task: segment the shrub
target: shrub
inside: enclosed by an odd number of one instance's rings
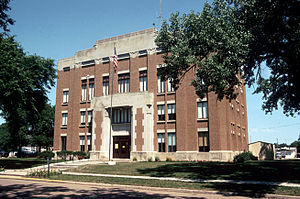
[[[66,160],[67,155],[67,151],[64,150],[62,151],[57,152],[57,156],[64,160]]]
[[[5,168],[0,166],[0,172],[1,172],[5,170]]]
[[[152,162],[152,157],[148,157],[148,162]]]
[[[73,153],[73,157],[77,157],[79,159],[88,158],[89,157],[86,152],[82,151],[76,151],[74,152]]]
[[[244,152],[239,154],[234,157],[234,162],[237,163],[244,163],[246,161],[253,160],[257,160],[257,156],[256,158],[251,152],[248,152],[244,151]]]
[[[40,152],[38,155],[39,158],[42,158],[47,159],[47,157],[51,160],[53,158],[55,154],[51,151],[42,151],[44,152]]]
[[[159,162],[160,160],[160,159],[157,155],[155,158],[155,162]]]
[[[52,175],[57,175],[62,174],[62,171],[61,171],[57,169],[51,169],[49,172],[49,176],[48,175],[48,169],[44,168],[45,169],[36,169],[30,170],[27,174],[28,177],[33,177],[46,178],[48,177]]]
[[[174,160],[170,157],[166,157],[166,161],[169,162],[173,161]]]
[[[133,161],[137,161],[137,159],[134,155],[133,160]]]

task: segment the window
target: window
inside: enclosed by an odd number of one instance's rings
[[[209,150],[209,139],[208,132],[198,132],[198,139],[199,151],[202,152],[208,152]]]
[[[168,104],[168,120],[176,120],[176,105],[174,104]]]
[[[68,102],[69,95],[69,91],[63,91],[63,104],[67,104]]]
[[[113,122],[114,124],[123,123],[130,123],[131,121],[131,108],[127,107],[123,108],[114,108],[113,111]]]
[[[108,95],[109,95],[109,76],[104,76],[103,79],[103,96]]]
[[[175,152],[176,150],[176,133],[169,133],[168,136],[168,152]]]
[[[86,115],[85,111],[80,111],[81,118],[80,116],[81,120],[80,118],[81,124],[85,124],[86,120]]]
[[[88,135],[87,138],[87,143],[88,149],[86,150],[91,151],[92,150],[91,141],[91,135]]]
[[[86,101],[86,96],[87,98],[86,94],[87,96],[87,81],[86,80],[82,80],[82,87],[81,85],[82,89],[81,96],[81,101]]]
[[[160,105],[156,106],[158,107],[158,121],[164,121],[165,119],[165,105]]]
[[[129,92],[130,90],[130,77],[129,73],[125,73],[127,74],[120,74],[118,77],[118,92],[121,93]]]
[[[158,85],[158,93],[164,93],[165,91],[165,81],[161,79],[161,76],[159,76],[157,77]]]
[[[140,71],[139,75],[140,87],[140,91],[147,91],[147,71]]]
[[[167,86],[168,92],[174,92],[175,90],[173,86],[171,84],[171,79],[168,79],[168,82]]]
[[[69,113],[62,113],[62,126],[67,126],[68,114]]]
[[[159,133],[157,134],[158,140],[158,152],[165,152],[165,134],[163,133]]]
[[[65,136],[61,136],[61,151],[65,151],[66,149],[67,137]]]
[[[92,124],[93,116],[93,112],[92,111],[88,111],[88,124]]]
[[[90,60],[82,62],[81,63],[82,67],[86,67],[95,65],[95,60]]]
[[[89,82],[89,100],[91,100],[94,96],[94,79],[90,79]]]
[[[85,151],[85,136],[80,136],[80,151]]]
[[[203,119],[208,118],[208,103],[206,102],[199,102],[197,103],[198,111],[198,117],[199,119]]]

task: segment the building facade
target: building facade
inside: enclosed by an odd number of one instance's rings
[[[236,87],[236,91],[239,95],[236,100],[229,101],[225,99],[219,101],[214,93],[208,93],[206,97],[201,99],[197,94],[194,87],[190,85],[191,81],[196,75],[196,71],[187,72],[176,92],[168,81],[163,81],[157,72],[163,65],[162,53],[154,43],[157,33],[155,28],[145,30],[97,41],[93,48],[77,52],[74,57],[58,60],[58,71],[55,118],[54,151],[66,150],[79,151],[89,151],[91,159],[127,158],[141,160],[158,157],[163,160],[168,157],[174,160],[191,160],[228,161],[233,159],[234,155],[248,149],[248,140],[246,99],[245,86]],[[118,71],[113,72],[113,64],[114,46],[117,50],[118,64]]]

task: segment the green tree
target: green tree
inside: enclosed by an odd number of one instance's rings
[[[8,32],[8,30],[9,32],[8,25],[12,25],[14,24],[14,20],[11,18],[9,16],[6,12],[10,10],[11,9],[8,4],[9,4],[10,0],[1,0],[0,3],[0,30],[1,28],[4,32]]]
[[[44,108],[39,116],[39,117],[31,131],[32,131],[30,138],[30,144],[33,146],[38,146],[39,150],[43,147],[49,150],[50,147],[53,146],[54,126],[54,124],[55,106],[51,106],[50,104],[46,104],[45,108]]]
[[[296,147],[297,149],[297,153],[300,153],[300,134],[298,140],[295,141],[290,144],[291,147]]]
[[[47,90],[54,86],[55,71],[54,66],[54,61],[50,59],[46,59],[36,55],[26,55],[23,50],[16,41],[11,37],[0,33],[0,64],[1,68],[0,73],[0,105],[2,116],[6,121],[12,138],[15,144],[14,147],[20,148],[28,143],[28,136],[35,127],[48,100],[47,95]]]
[[[168,23],[164,21],[155,43],[163,50],[166,65],[160,72],[163,77],[170,78],[173,85],[177,88],[186,73],[193,69],[197,72],[197,77],[192,83],[202,97],[208,92],[215,92],[220,100],[226,97],[231,99],[236,98],[235,85],[241,85],[240,76],[244,78],[249,87],[257,79],[258,86],[255,93],[263,92],[263,108],[267,114],[277,108],[277,103],[282,104],[285,115],[293,115],[300,112],[300,87],[296,78],[299,74],[300,33],[299,6],[299,1],[295,0],[284,1],[276,0],[269,1],[265,0],[215,0],[212,5],[206,3],[201,13],[192,12],[181,16],[177,13],[171,15]],[[266,63],[272,74],[268,77],[261,77],[261,63]]]
[[[37,128],[37,121],[39,121],[44,110],[48,100],[47,96],[47,92],[54,84],[54,80],[56,76],[54,66],[54,60],[45,58],[35,55],[27,55],[19,44],[14,39],[14,37],[8,35],[8,25],[12,25],[14,22],[6,12],[11,9],[8,5],[10,1],[8,0],[2,0],[0,3],[0,28],[5,32],[0,32],[0,110],[1,116],[5,119],[10,138],[13,142],[12,148],[14,149],[18,148],[20,154],[22,146],[28,144],[30,138]]]
[[[13,142],[10,136],[10,135],[7,123],[4,123],[0,125],[0,149],[3,150],[7,151],[11,151],[12,149]]]

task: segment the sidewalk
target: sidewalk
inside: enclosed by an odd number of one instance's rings
[[[101,161],[79,160],[76,161],[70,161],[50,164],[50,167],[53,168],[57,169],[62,170],[62,175],[63,174],[70,175],[94,176],[103,177],[126,178],[139,179],[143,179],[148,180],[146,179],[157,180],[162,180],[175,181],[186,182],[219,183],[225,183],[240,184],[263,185],[274,186],[293,187],[300,188],[300,184],[298,183],[278,182],[256,181],[252,181],[230,180],[218,180],[206,179],[208,180],[202,179],[183,179],[179,178],[161,177],[139,176],[120,175],[106,174],[83,173],[73,172],[69,172],[63,171],[68,169],[75,168],[79,166],[93,164],[106,164],[105,162]],[[47,168],[47,164],[42,166],[32,168],[16,170],[5,170],[4,172],[0,172],[0,175],[24,176],[28,175],[27,174],[30,170]]]
[[[105,162],[96,160],[95,161],[87,160],[89,159],[85,159],[81,160],[78,160],[70,161],[55,163],[51,163],[50,166],[51,169],[58,169],[62,171],[78,167],[83,165],[98,164],[105,164]],[[41,165],[43,166],[32,167],[34,168],[20,169],[8,169],[2,172],[0,172],[0,175],[5,175],[22,176],[26,176],[28,172],[32,171],[30,170],[47,169],[48,167],[48,165]]]

